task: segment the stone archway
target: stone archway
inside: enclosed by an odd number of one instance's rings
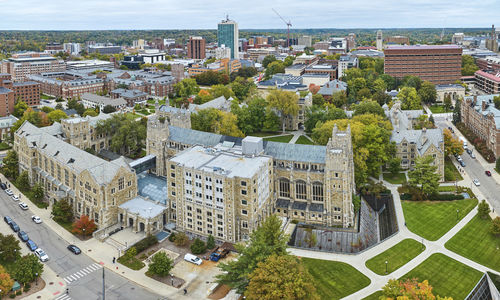
[[[141,232],[145,231],[145,224],[142,222],[140,222],[139,225],[139,231]]]
[[[131,228],[134,224],[134,222],[133,218],[129,218],[129,225]]]

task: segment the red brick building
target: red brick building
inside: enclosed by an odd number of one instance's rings
[[[40,104],[40,84],[36,82],[31,81],[21,82],[12,82],[10,74],[0,74],[0,87],[6,88],[10,90],[14,93],[14,102],[19,99],[24,102],[29,106],[36,106]]]
[[[11,89],[4,87],[0,86],[0,116],[6,116],[12,114],[14,110],[14,106],[15,98],[14,93]]]
[[[500,57],[496,57],[490,56],[491,57],[481,58],[476,60],[476,63],[478,67],[482,70],[489,70],[500,71]]]
[[[479,70],[474,73],[475,81],[475,87],[484,92],[488,94],[496,94],[500,93],[500,71],[485,71]]]
[[[412,46],[387,46],[384,50],[385,58],[384,69],[384,73],[397,78],[403,78],[408,75],[417,76],[424,80],[430,81],[435,84],[446,84],[453,83],[461,78],[461,62],[462,48],[455,45],[414,45]]]
[[[205,59],[206,55],[205,51],[206,43],[205,39],[201,37],[193,36],[192,35],[189,39],[187,46],[187,54],[189,58],[194,59]]]

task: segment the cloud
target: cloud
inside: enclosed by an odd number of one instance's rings
[[[467,1],[463,0],[381,0],[377,1],[369,0],[336,1],[318,0],[277,0],[273,1],[255,0],[250,1],[232,0],[207,1],[203,0],[83,0],[70,1],[64,0],[0,0],[0,6],[5,13],[1,23],[2,29],[22,29],[26,30],[49,29],[65,30],[104,29],[215,29],[217,23],[227,14],[239,23],[239,28],[287,28],[270,8],[275,8],[286,20],[290,20],[295,28],[365,28],[458,27],[488,27],[497,19],[497,14],[500,9],[500,0]]]

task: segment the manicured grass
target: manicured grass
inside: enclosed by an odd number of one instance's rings
[[[134,120],[136,120],[137,118],[141,118],[144,116],[133,113],[127,113],[126,115],[127,119]]]
[[[392,247],[374,257],[370,259],[365,263],[368,268],[377,274],[381,275],[385,275],[386,266],[385,263],[387,260],[387,266],[388,274],[393,272],[410,261],[421,253],[426,248],[422,249],[422,244],[418,242],[413,239],[405,239]]]
[[[342,262],[330,261],[307,258],[302,258],[302,261],[307,268],[314,279],[314,284],[321,299],[339,299],[351,294],[369,285],[371,281],[370,279],[348,264]]]
[[[315,145],[315,143],[307,138],[308,137],[302,136],[300,136],[295,143],[296,144],[314,145]]]
[[[40,98],[44,100],[50,100],[55,99],[55,97],[49,96],[45,94],[41,94]]]
[[[293,138],[293,135],[283,135],[279,136],[267,138],[264,138],[265,140],[270,141],[276,142],[287,143]]]
[[[439,192],[456,192],[457,190],[457,188],[453,185],[449,186],[439,186],[438,189]]]
[[[141,109],[143,110],[136,111],[136,112],[147,116],[148,115],[151,113],[146,109]]]
[[[362,299],[363,300],[379,300],[380,296],[384,295],[383,294],[382,291],[378,291]]]
[[[0,151],[11,149],[12,147],[6,143],[2,142],[0,142]]]
[[[72,223],[70,222],[59,222],[55,220],[54,220],[55,222],[65,229],[72,234],[73,234],[72,229]]]
[[[134,257],[132,257],[130,258],[125,255],[118,258],[117,261],[123,265],[133,270],[138,270],[142,269],[145,265],[143,262],[138,259]]]
[[[445,181],[459,181],[463,180],[463,177],[454,165],[450,158],[446,157],[448,158],[445,158]]]
[[[258,137],[263,137],[279,135],[282,132],[255,132],[248,135]]]
[[[394,175],[393,175],[390,173],[383,173],[383,179],[388,182],[392,184],[402,184],[407,181],[404,173],[397,173]]]
[[[466,297],[478,282],[482,275],[482,273],[466,265],[440,253],[435,253],[414,269],[400,278],[402,279],[413,278],[417,278],[419,281],[428,280],[430,285],[433,287],[433,293],[436,295],[451,297],[454,299],[465,299]]]
[[[439,113],[451,112],[453,111],[448,109],[446,112],[445,109],[443,105],[433,105],[428,108],[430,109],[432,113],[438,114]]]
[[[463,199],[465,200],[445,201],[402,201],[402,205],[407,226],[409,230],[423,237],[428,240],[433,241],[437,240],[453,227],[477,205],[477,199]],[[459,220],[457,221],[457,208],[459,212],[458,216]]]
[[[500,239],[489,232],[491,221],[489,217],[483,220],[476,215],[471,221],[445,244],[446,248],[474,261],[493,269],[500,271]]]

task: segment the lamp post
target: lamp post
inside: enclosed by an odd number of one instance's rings
[[[38,284],[38,273],[35,273],[36,281],[36,287]]]
[[[86,229],[85,228],[81,229],[83,230],[83,236],[85,239],[85,233]]]
[[[456,210],[457,214],[457,222],[459,219],[459,209]]]
[[[386,271],[385,269],[385,274],[388,274],[388,262],[386,259],[385,263]]]

